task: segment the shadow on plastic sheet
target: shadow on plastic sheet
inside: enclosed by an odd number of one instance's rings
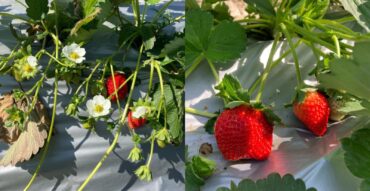
[[[46,178],[50,180],[57,179],[56,183],[51,190],[54,191],[58,189],[63,180],[71,175],[77,175],[76,168],[76,162],[75,149],[72,143],[74,138],[69,134],[65,128],[63,121],[68,120],[71,124],[69,117],[62,114],[56,115],[56,123],[55,130],[53,134],[45,160],[40,171],[38,175]],[[16,165],[27,171],[32,175],[34,173],[40,159],[43,149],[35,156],[29,161]],[[51,108],[47,108],[51,114]]]
[[[184,176],[185,156],[184,152],[185,148],[185,143],[180,144],[182,145],[176,146],[172,145],[168,145],[164,148],[159,148],[156,144],[154,150],[154,157],[153,161],[161,161],[165,160],[166,162],[170,163],[170,167],[166,169],[161,169],[161,164],[152,163],[152,169],[153,177],[165,176],[167,174],[169,180],[174,182],[179,183],[179,182],[184,183]],[[118,171],[118,172],[123,173],[128,173],[131,177],[126,183],[125,179],[125,185],[122,189],[122,191],[126,191],[130,189],[137,181],[140,181],[135,174],[135,170],[137,170],[140,166],[145,164],[145,160],[141,161],[138,163],[133,163],[128,160],[127,159],[129,151],[121,157],[122,162]],[[142,145],[143,154],[143,158],[147,159],[150,152],[150,142]],[[154,159],[158,156],[158,160]]]

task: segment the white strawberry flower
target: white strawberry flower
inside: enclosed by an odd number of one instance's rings
[[[101,95],[97,95],[93,97],[93,99],[88,100],[86,104],[87,108],[87,110],[90,116],[95,118],[98,117],[104,116],[109,114],[111,106],[111,104],[110,100],[107,99]]]
[[[22,77],[29,79],[29,78],[34,77],[37,71],[38,63],[37,58],[33,56],[27,56],[22,65],[21,64]]]
[[[74,43],[73,43],[69,45],[64,47],[62,50],[62,55],[71,61],[77,63],[82,63],[85,59],[85,57],[84,57],[86,53],[85,49],[80,47],[78,44]]]
[[[148,108],[145,106],[139,106],[137,107],[136,107],[132,114],[133,117],[137,119],[142,118],[144,118],[147,112],[148,112]]]

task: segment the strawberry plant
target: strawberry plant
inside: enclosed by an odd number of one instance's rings
[[[197,13],[198,17],[187,21],[188,26],[193,26],[198,31],[186,34],[186,56],[189,60],[186,78],[196,68],[203,59],[197,60],[195,54],[201,54],[207,61],[218,84],[214,88],[217,95],[223,99],[224,109],[220,114],[203,111],[188,107],[184,108],[188,113],[210,118],[205,127],[206,132],[214,134],[217,145],[225,160],[255,159],[267,159],[271,146],[272,127],[275,116],[262,98],[271,71],[290,55],[292,55],[297,83],[292,101],[288,104],[298,120],[316,136],[325,136],[328,128],[329,118],[334,121],[343,120],[348,115],[369,115],[370,104],[368,88],[368,66],[369,54],[366,53],[369,46],[369,34],[364,32],[369,30],[369,10],[365,1],[351,1],[341,0],[337,1],[321,0],[308,1],[304,0],[245,0],[245,10],[232,8],[232,6],[221,1],[203,1],[199,3],[189,0],[186,5],[190,13]],[[241,41],[247,35],[249,41],[273,41],[263,71],[248,88],[243,88],[245,84],[240,84],[237,79],[227,73],[221,81],[218,76],[219,71],[213,62],[227,62],[239,58],[242,51],[247,51],[252,44],[245,44],[245,49],[241,48],[242,42],[236,42],[234,47],[220,51],[218,59],[208,59],[209,55],[208,51],[211,38],[204,38],[203,45],[196,49],[196,40],[202,39],[201,35],[208,30],[215,31],[217,25],[226,22],[238,24],[234,37]],[[342,144],[346,154],[345,160],[348,167],[354,175],[363,179],[361,190],[368,190],[368,177],[365,172],[366,159],[360,160],[359,155],[366,155],[365,129],[354,133],[352,137],[343,139]],[[319,84],[314,87],[305,83],[301,73],[301,58],[296,47],[306,45],[313,53],[316,58],[311,60],[315,67],[310,74],[318,80]],[[271,187],[259,187],[257,184],[247,181],[250,187],[245,187],[252,190],[274,190],[280,183],[271,181]],[[230,189],[224,188],[219,190],[242,190],[233,182]],[[359,30],[348,26],[354,23],[358,23],[364,28]],[[208,21],[201,27],[195,27],[197,22],[206,21],[206,17],[214,22]],[[243,17],[235,17],[233,12],[246,12]],[[222,39],[230,38],[230,44],[233,32],[227,32]],[[288,44],[288,50],[278,48],[284,43]],[[286,188],[277,190],[288,190],[295,186],[291,184]],[[241,27],[245,29],[243,33],[239,33]],[[197,33],[199,38],[195,37],[191,33]],[[275,54],[281,55],[276,59]]]
[[[28,160],[42,148],[40,160],[25,190],[31,189],[47,156],[55,125],[58,120],[56,110],[59,96],[59,84],[63,81],[74,89],[66,94],[72,97],[64,112],[71,117],[80,120],[82,127],[89,131],[94,131],[98,128],[106,128],[114,133],[114,137],[105,153],[77,190],[83,190],[93,178],[109,155],[113,152],[124,127],[130,133],[134,145],[127,159],[134,163],[144,160],[147,161],[134,172],[140,180],[152,181],[151,165],[156,143],[160,149],[170,144],[179,145],[183,142],[183,109],[184,41],[182,32],[174,32],[168,33],[167,29],[175,24],[183,21],[184,16],[175,17],[165,12],[173,1],[167,2],[149,19],[146,10],[160,1],[143,1],[144,10],[140,9],[139,0],[125,1],[108,0],[64,1],[54,0],[50,2],[46,0],[34,1],[26,0],[25,3],[19,2],[26,9],[27,17],[0,12],[0,17],[15,20],[21,20],[22,24],[10,24],[10,29],[17,43],[9,54],[0,56],[0,75],[10,75],[21,87],[2,97],[0,101],[5,103],[0,105],[1,139],[12,144],[0,162],[2,166],[13,165]],[[119,36],[116,50],[95,60],[87,59],[95,53],[85,48],[93,39],[94,35],[106,22],[111,22],[115,33]],[[54,82],[52,97],[53,107],[50,116],[46,114],[45,109],[40,100],[40,89],[50,80]],[[143,73],[149,73],[148,85],[143,97],[133,97]],[[133,19],[119,11],[120,6],[133,8]],[[137,133],[135,129],[140,126],[150,129],[151,133],[147,135]],[[134,55],[136,63],[135,67],[128,67],[130,53]],[[149,153],[144,155],[140,145],[150,143]],[[30,89],[23,88],[23,82],[31,80],[34,84]],[[113,108],[117,108],[119,116],[113,117]],[[21,33],[20,26],[27,27],[27,33]],[[26,153],[19,148],[26,148]]]

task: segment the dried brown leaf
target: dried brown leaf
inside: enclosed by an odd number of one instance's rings
[[[47,137],[47,131],[49,127],[49,121],[47,117],[47,113],[44,105],[40,102],[38,102],[35,107],[35,109],[31,112],[24,131],[19,133],[19,138],[11,142],[10,141],[11,145],[6,152],[5,156],[1,159],[0,164],[1,166],[14,165],[20,162],[26,161],[30,159],[34,155],[44,146],[45,140]],[[24,111],[27,109],[27,102],[24,100],[15,103],[17,107]],[[9,108],[4,105],[3,109],[0,105],[0,120],[6,120],[7,115],[4,112],[4,108]],[[3,103],[12,103],[9,99],[13,99],[9,94],[10,97],[5,96],[8,101]],[[0,129],[10,129],[0,126]],[[13,105],[7,105],[10,107]]]

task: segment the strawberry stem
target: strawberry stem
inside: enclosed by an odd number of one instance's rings
[[[194,61],[192,65],[186,70],[185,74],[185,78],[189,78],[188,77],[198,66],[204,58],[204,57],[201,53]]]
[[[216,117],[217,115],[218,114],[207,112],[208,111],[203,111],[199,110],[189,107],[185,107],[185,112],[192,114],[193,114],[209,118]]]
[[[300,34],[306,38],[307,40],[316,42],[317,43],[321,45],[326,47],[327,48],[332,51],[336,51],[336,47],[326,41],[319,38],[311,33],[300,26],[299,26],[294,23],[287,23],[289,22],[285,23],[287,25],[293,30],[297,33]],[[347,50],[346,53],[349,53]]]
[[[332,41],[333,40],[336,47],[336,53],[339,59],[341,56],[340,44],[337,36],[335,35],[333,35],[332,37]]]
[[[79,187],[78,191],[82,191],[87,185],[96,173],[100,168],[106,159],[108,157],[115,147],[117,143],[120,136],[123,125],[126,119],[126,118],[130,104],[132,95],[135,85],[137,77],[138,72],[140,68],[140,64],[141,58],[143,51],[144,46],[142,45],[140,49],[140,53],[137,61],[136,68],[133,74],[134,74],[132,83],[130,89],[125,108],[124,109],[123,114],[121,120],[121,124],[118,128],[114,136],[114,138],[110,146],[97,164],[93,170],[85,180],[81,186]]]
[[[162,74],[160,68],[160,67],[157,62],[153,62],[152,64],[154,64],[156,70],[159,78],[160,86],[160,90],[161,94],[160,97],[161,103],[162,103],[162,99],[163,100],[165,104],[166,103],[164,91],[164,84]],[[166,105],[164,105],[164,117],[165,115],[164,120],[164,128],[167,128],[167,112]],[[161,107],[158,108],[159,112],[160,113],[162,105],[162,104],[161,105]],[[158,117],[159,119],[159,116]]]
[[[110,64],[111,77],[113,80],[113,84],[114,90],[117,90],[117,86],[116,82],[115,73],[113,68],[113,64],[111,63],[112,61],[110,60],[109,66]],[[116,101],[119,111],[120,114],[122,111],[120,104],[119,98],[118,91],[114,91],[114,92],[115,93],[110,95],[115,95],[116,99]],[[127,82],[127,79],[126,80]]]
[[[146,95],[146,99],[148,99],[149,95],[151,92],[152,88],[152,84],[154,72],[154,65],[152,64],[150,64],[150,75],[148,89],[148,93]]]
[[[296,73],[297,80],[298,86],[299,89],[303,87],[304,84],[302,79],[300,69],[298,56],[296,52],[290,35],[289,32],[286,27],[282,22],[280,25],[280,27],[285,36],[292,51]]]
[[[57,106],[58,88],[58,71],[56,70],[55,84],[54,91],[54,97],[53,104],[52,117],[50,126],[47,138],[45,145],[45,147],[42,153],[40,160],[32,177],[29,182],[24,189],[24,191],[26,191],[30,188],[32,184],[35,180],[37,176],[46,157],[51,139],[54,128],[55,123],[56,111]]]
[[[149,169],[150,167],[154,151],[154,142],[156,138],[155,139],[156,130],[153,130],[153,132],[151,138],[151,143],[150,152],[148,160],[146,164]]]
[[[285,51],[278,59],[273,62],[271,67],[273,68],[277,66],[283,59],[291,53],[292,49],[288,49],[290,50]],[[250,87],[249,90],[249,95],[252,95],[255,90],[258,86],[261,81],[261,76],[259,76],[253,83]],[[296,43],[295,43],[293,47],[295,48],[302,43],[301,39]]]
[[[212,61],[210,59],[206,58],[209,65],[211,69],[213,75],[217,83],[218,81],[219,83],[219,76],[217,70],[216,70],[214,65]]]
[[[261,102],[262,95],[265,85],[268,75],[272,68],[273,58],[274,54],[275,55],[277,47],[277,44],[281,36],[281,35],[280,31],[276,36],[273,42],[266,67],[266,68],[263,73],[261,79],[260,87],[256,97],[256,101],[259,102]]]

